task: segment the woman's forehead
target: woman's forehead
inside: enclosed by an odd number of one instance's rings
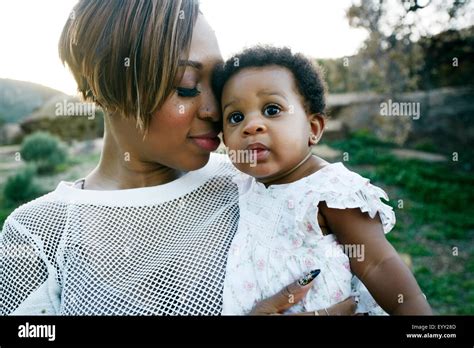
[[[206,20],[204,16],[200,14],[197,19],[194,29],[189,54],[188,60],[192,62],[196,62],[200,64],[201,68],[211,64],[213,66],[217,63],[223,61],[222,55],[220,51],[216,36],[214,31]]]

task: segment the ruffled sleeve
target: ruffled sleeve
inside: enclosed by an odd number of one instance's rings
[[[371,218],[375,217],[378,212],[383,226],[384,233],[388,233],[393,227],[396,221],[395,215],[392,208],[381,201],[381,197],[388,202],[388,195],[380,188],[371,184],[369,180],[349,170],[341,163],[332,164],[328,170],[324,169],[326,172],[323,176],[323,181],[320,187],[320,201],[325,201],[329,208],[342,209],[359,208],[363,213],[368,213]]]

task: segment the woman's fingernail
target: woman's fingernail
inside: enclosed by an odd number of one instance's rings
[[[298,283],[300,286],[304,286],[310,283],[321,271],[320,269],[316,269],[311,271],[310,272],[300,279],[299,278]]]

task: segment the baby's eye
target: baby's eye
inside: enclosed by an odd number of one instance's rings
[[[242,122],[244,118],[244,115],[242,113],[238,112],[234,112],[228,116],[228,120],[230,124],[236,124]]]
[[[269,105],[264,108],[264,115],[267,116],[275,116],[279,114],[281,110],[281,109],[279,106],[275,105]]]

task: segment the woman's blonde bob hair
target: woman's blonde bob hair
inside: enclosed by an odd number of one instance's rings
[[[62,62],[71,70],[78,85],[78,90],[86,100],[95,102],[109,113],[118,113],[127,117],[135,117],[140,129],[147,131],[153,112],[159,108],[172,91],[178,72],[179,60],[187,57],[194,27],[199,11],[199,3],[195,0],[80,0],[71,13],[63,29],[59,43],[59,54]]]

